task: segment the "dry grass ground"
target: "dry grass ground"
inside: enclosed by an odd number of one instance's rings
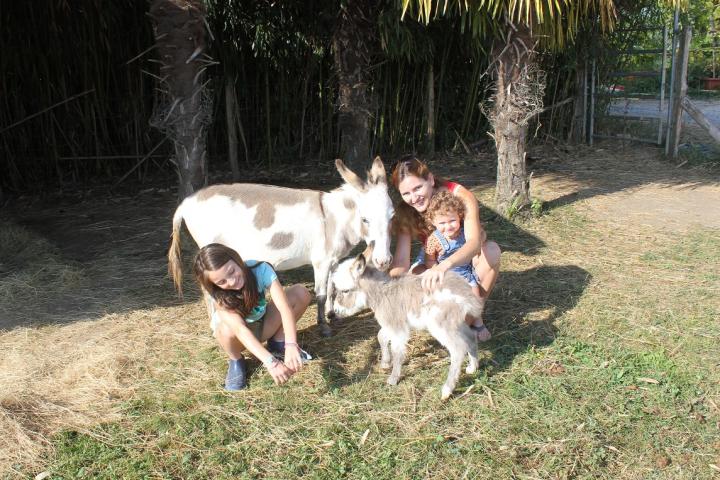
[[[261,367],[254,371],[248,391],[230,395],[221,389],[226,362],[208,333],[204,309],[191,289],[184,304],[175,299],[165,272],[164,254],[173,200],[170,192],[147,191],[135,198],[87,199],[36,207],[20,214],[9,209],[0,222],[0,477],[23,478],[47,471],[54,478],[495,478],[714,478],[720,474],[720,238],[710,213],[697,222],[694,202],[719,200],[720,190],[714,170],[677,169],[660,160],[652,148],[602,144],[595,148],[544,147],[532,152],[533,196],[544,201],[544,215],[513,224],[485,209],[486,228],[504,249],[502,275],[487,309],[487,322],[495,337],[485,345],[480,374],[463,377],[453,400],[441,404],[438,389],[448,367],[446,353],[426,334],[414,337],[403,381],[395,388],[385,385],[386,374],[377,370],[376,325],[368,313],[335,324],[335,337],[322,340],[314,327],[314,304],[300,321],[302,343],[319,358],[283,387],[275,387]],[[480,158],[445,158],[435,160],[433,167],[472,188],[485,206],[492,204],[491,163]],[[281,274],[284,282],[311,282],[309,269]],[[185,260],[194,250],[186,241]]]

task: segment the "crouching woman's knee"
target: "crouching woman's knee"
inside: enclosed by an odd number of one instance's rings
[[[482,248],[486,261],[491,268],[496,269],[499,267],[501,255],[501,250],[499,246],[496,242],[492,241],[486,241]]]

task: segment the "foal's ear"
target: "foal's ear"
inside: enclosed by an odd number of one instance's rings
[[[367,175],[368,183],[373,184],[387,184],[386,171],[383,163],[380,157],[378,155],[374,160],[371,168]]]
[[[366,190],[365,182],[356,174],[347,168],[344,163],[341,159],[336,159],[335,164],[337,169],[343,180],[352,186],[356,189],[362,191]]]
[[[373,239],[367,246],[365,250],[361,254],[364,258],[366,262],[370,260],[372,258],[375,242]]]
[[[356,258],[351,267],[351,271],[353,276],[357,278],[363,273],[366,267],[367,262],[363,254],[361,252]]]

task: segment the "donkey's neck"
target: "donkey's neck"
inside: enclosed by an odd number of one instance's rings
[[[362,239],[356,196],[351,187],[345,185],[323,195],[322,200],[322,205],[327,222],[332,224],[337,231],[336,232],[338,239],[342,239],[351,247],[359,243]]]
[[[386,298],[392,296],[395,289],[389,287],[396,281],[384,273],[371,267],[367,267],[365,271],[358,280],[358,285],[363,292],[365,292],[371,307]]]

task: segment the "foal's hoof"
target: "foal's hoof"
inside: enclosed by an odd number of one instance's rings
[[[390,376],[389,378],[388,376],[387,383],[390,385],[395,386],[398,384],[399,380],[399,378],[398,377]]]
[[[453,390],[449,388],[444,386],[442,389],[441,395],[441,399],[442,401],[446,401],[451,397]]]
[[[332,330],[329,325],[325,324],[321,324],[320,327],[320,332],[321,336],[325,337],[329,337],[332,336]]]

